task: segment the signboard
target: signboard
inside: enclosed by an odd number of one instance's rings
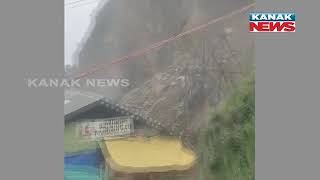
[[[134,127],[133,118],[132,120],[129,116],[125,116],[123,117],[118,117],[103,119],[99,119],[89,122],[84,122],[79,124],[78,130],[78,134],[82,137],[87,140],[98,140],[106,138],[113,138],[127,136],[133,133],[134,131]]]

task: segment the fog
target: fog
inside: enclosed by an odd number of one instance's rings
[[[109,0],[81,0],[83,1],[75,0],[65,0],[64,11],[65,20],[64,25],[64,35],[65,35],[64,39],[65,51],[64,55],[65,61],[65,65],[70,64],[75,64],[73,57],[78,47],[88,31],[92,20],[96,13],[96,10],[104,3]]]

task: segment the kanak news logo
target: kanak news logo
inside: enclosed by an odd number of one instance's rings
[[[295,13],[249,13],[249,31],[252,32],[295,32],[296,28],[295,15]]]

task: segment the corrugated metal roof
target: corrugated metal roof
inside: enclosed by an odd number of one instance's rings
[[[71,113],[75,113],[75,112],[92,105],[105,98],[101,95],[95,94],[96,93],[86,92],[81,90],[75,89],[68,89],[63,93],[65,94],[64,105],[64,115],[65,117],[71,114]]]

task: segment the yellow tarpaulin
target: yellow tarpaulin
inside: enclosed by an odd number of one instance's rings
[[[105,156],[107,162],[113,170],[123,172],[131,173],[152,172],[164,172],[176,170],[186,170],[192,167],[195,162],[196,157],[194,153],[190,150],[186,149],[182,144],[180,140],[166,137],[154,137],[150,138],[138,137],[131,137],[131,138],[108,140],[104,140],[100,145],[102,149]]]

